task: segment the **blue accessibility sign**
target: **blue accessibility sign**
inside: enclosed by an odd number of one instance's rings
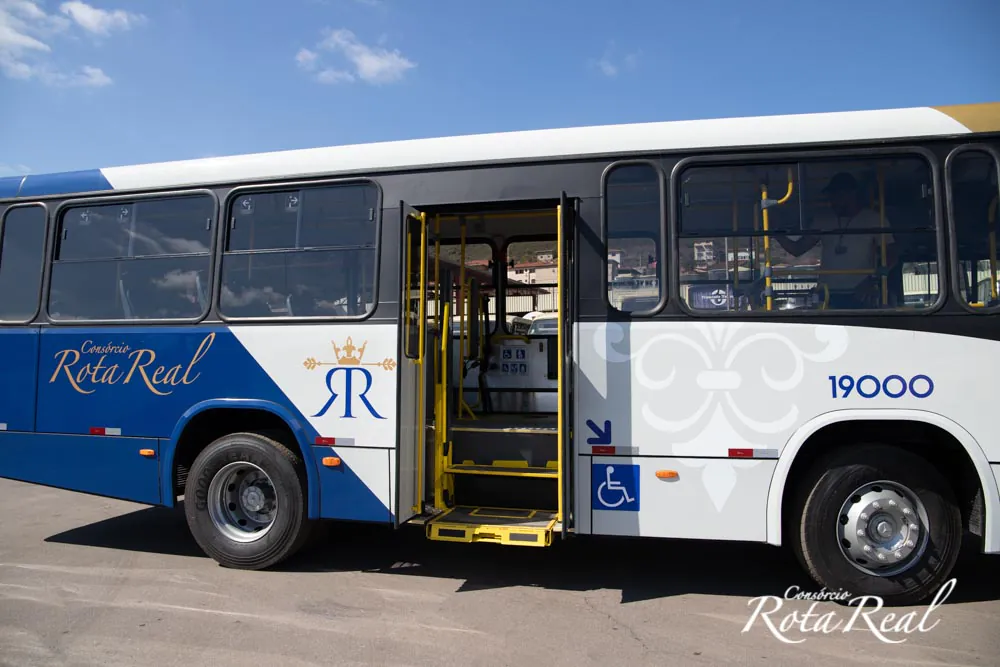
[[[640,465],[615,464],[592,464],[591,476],[592,482],[592,509],[612,511],[640,511]]]

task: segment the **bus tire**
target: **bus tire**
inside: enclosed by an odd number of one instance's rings
[[[185,488],[185,515],[192,535],[204,552],[225,567],[255,570],[271,567],[291,556],[300,549],[309,537],[311,523],[307,516],[307,485],[303,462],[299,456],[275,440],[256,433],[234,433],[218,439],[203,450],[192,465]]]
[[[814,580],[831,592],[843,591],[852,598],[864,595],[878,595],[886,605],[913,605],[924,601],[936,594],[946,582],[958,558],[963,534],[961,513],[950,484],[927,460],[905,449],[882,445],[863,445],[839,450],[817,467],[805,482],[807,494],[802,504],[795,544],[796,555]]]

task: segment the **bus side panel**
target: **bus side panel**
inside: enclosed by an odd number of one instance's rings
[[[98,495],[154,505],[160,503],[158,452],[158,439],[18,433],[0,433],[0,475],[13,479]],[[152,450],[152,456],[142,456],[141,449]]]
[[[321,506],[328,518],[355,518],[384,522],[393,510],[389,463],[384,453],[372,455],[369,451],[396,449],[397,325],[293,325],[265,326],[48,328],[41,333],[39,373],[38,431],[67,434],[160,438],[165,441],[161,464],[169,471],[173,461],[173,433],[185,414],[203,404],[215,408],[274,405],[293,418],[301,435],[309,478],[320,491],[310,506],[310,516],[319,516]],[[318,476],[316,459],[319,453],[341,458],[347,474]],[[324,494],[333,494],[337,502],[323,501]],[[30,455],[40,457],[45,453],[38,449]],[[79,441],[85,449],[94,441]]]
[[[38,360],[39,329],[23,327],[14,329],[0,329],[0,348],[3,352],[2,370],[0,370],[0,431],[15,431],[30,432],[34,430],[35,424],[36,373]]]

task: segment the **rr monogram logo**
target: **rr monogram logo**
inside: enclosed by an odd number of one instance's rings
[[[326,375],[326,385],[330,396],[320,411],[312,416],[321,417],[325,415],[341,395],[334,390],[333,381],[339,372],[344,376],[343,394],[344,398],[344,411],[341,418],[355,418],[353,411],[353,400],[357,398],[375,419],[384,419],[375,409],[367,397],[372,386],[373,378],[372,373],[366,367],[378,367],[390,372],[396,368],[395,360],[388,357],[379,362],[362,362],[368,342],[363,342],[360,348],[354,345],[352,338],[348,337],[343,346],[338,346],[336,341],[332,341],[336,362],[321,362],[310,356],[302,363],[307,370],[313,370],[322,366],[332,366]],[[364,381],[364,389],[355,395],[354,374],[360,375]]]

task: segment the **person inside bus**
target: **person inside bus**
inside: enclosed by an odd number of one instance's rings
[[[813,248],[817,243],[821,243],[821,253],[819,282],[829,289],[828,309],[860,309],[878,306],[878,268],[881,263],[882,234],[878,232],[859,233],[852,230],[874,230],[881,227],[879,213],[864,205],[861,187],[853,175],[845,171],[835,174],[822,192],[829,197],[830,207],[816,216],[812,227],[823,234],[806,235],[793,240],[783,233],[773,237],[783,248],[794,256],[800,256]],[[886,246],[886,266],[892,266],[895,261],[894,237],[887,231],[884,235]],[[884,227],[892,228],[887,220]]]

